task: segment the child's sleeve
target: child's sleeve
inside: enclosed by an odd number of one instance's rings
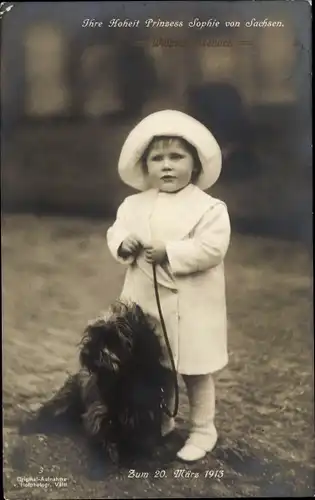
[[[134,261],[134,257],[132,256],[125,258],[119,257],[118,252],[119,248],[122,243],[130,234],[130,232],[127,228],[126,215],[128,211],[127,201],[125,200],[118,209],[115,222],[107,231],[107,241],[108,247],[113,257],[119,262],[123,264],[130,264]]]
[[[229,245],[231,232],[229,215],[226,206],[223,202],[219,202],[205,213],[195,229],[193,237],[185,240],[170,242],[166,243],[166,250],[171,270],[174,275],[186,275],[200,271],[204,271],[209,268],[214,267],[223,261]]]

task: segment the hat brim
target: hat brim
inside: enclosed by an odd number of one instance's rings
[[[140,122],[136,126],[127,137],[121,151],[118,163],[118,172],[123,182],[132,187],[140,191],[144,191],[149,189],[148,180],[143,169],[142,158],[145,151],[154,136],[170,136],[181,137],[195,147],[201,163],[202,170],[195,183],[200,189],[205,190],[210,188],[218,179],[221,171],[222,163],[222,159],[220,147],[211,132],[202,124],[191,116],[176,110],[164,110],[149,115]]]

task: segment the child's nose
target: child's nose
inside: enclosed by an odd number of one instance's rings
[[[163,170],[170,170],[171,166],[170,168],[170,164],[169,159],[166,158],[163,163]]]

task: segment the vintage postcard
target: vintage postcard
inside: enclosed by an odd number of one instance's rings
[[[134,498],[188,498],[314,496],[313,347],[311,47],[311,6],[308,1],[92,2],[1,2],[1,94],[3,402],[4,497],[9,499]]]

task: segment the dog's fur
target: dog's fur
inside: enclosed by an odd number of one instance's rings
[[[115,461],[127,453],[134,453],[141,450],[152,451],[160,436],[161,428],[163,396],[170,382],[170,373],[161,366],[162,349],[152,322],[138,305],[118,302],[112,306],[108,317],[101,317],[88,325],[83,335],[79,357],[81,368],[79,372],[69,377],[62,388],[30,418],[20,426],[21,433],[31,429],[36,432],[41,431],[42,425],[48,422],[58,422],[65,417],[73,422],[79,421],[83,426],[88,439],[109,453],[110,457]]]

